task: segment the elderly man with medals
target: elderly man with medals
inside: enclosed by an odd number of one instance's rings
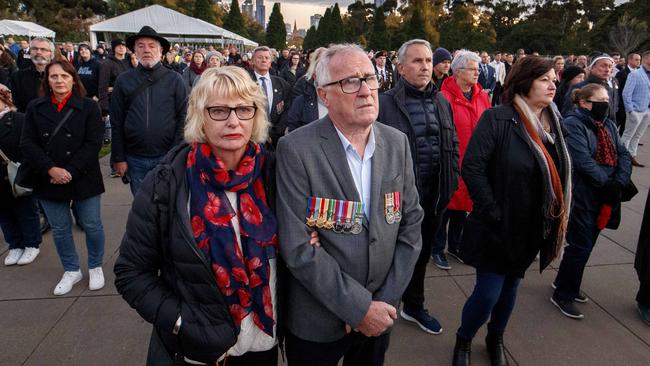
[[[333,45],[321,57],[316,70],[319,97],[327,107],[329,114],[323,118],[294,131],[279,141],[277,152],[277,208],[281,254],[290,272],[287,281],[286,351],[289,365],[334,366],[343,358],[343,365],[383,365],[391,328],[397,316],[397,306],[410,278],[421,248],[421,224],[423,212],[419,204],[408,140],[404,134],[391,127],[377,123],[379,78],[364,52],[357,45]],[[315,230],[318,234],[320,246],[310,245],[310,237]]]

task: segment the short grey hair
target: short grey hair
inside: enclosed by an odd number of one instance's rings
[[[314,71],[316,75],[316,85],[321,86],[331,82],[329,69],[331,60],[337,55],[358,53],[367,59],[366,53],[358,44],[333,44],[321,54]]]
[[[455,74],[461,69],[465,68],[469,61],[474,61],[480,64],[481,58],[474,52],[466,49],[462,49],[457,51],[451,64],[451,68],[453,73]]]
[[[34,37],[36,38],[32,38],[29,44],[29,47],[32,48],[34,42],[47,42],[49,48],[52,53],[52,58],[54,58],[55,46],[53,42],[46,38],[42,37]]]
[[[406,60],[406,53],[408,48],[412,45],[423,45],[428,49],[431,54],[433,54],[433,53],[430,42],[427,41],[422,39],[413,39],[404,43],[399,49],[397,54],[398,56],[398,62],[403,64]]]
[[[259,46],[253,50],[252,57],[254,58],[256,53],[259,52],[265,51],[268,52],[272,55],[271,49],[269,47],[265,46]]]

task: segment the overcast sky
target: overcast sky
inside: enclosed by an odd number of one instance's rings
[[[270,15],[274,2],[279,2],[281,5],[281,9],[285,23],[293,24],[295,19],[297,23],[298,28],[308,29],[310,25],[310,16],[317,14],[323,14],[328,6],[332,6],[335,2],[322,0],[308,1],[291,0],[285,1],[281,1],[265,0],[266,14],[267,20]],[[355,1],[353,0],[346,0],[342,1],[338,1],[341,12],[343,15],[347,10],[347,6]],[[240,0],[240,6],[244,1]]]

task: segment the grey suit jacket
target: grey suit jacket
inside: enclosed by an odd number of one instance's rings
[[[342,144],[330,119],[326,117],[294,131],[280,140],[277,150],[277,213],[279,224],[280,251],[291,273],[288,280],[287,325],[290,332],[302,339],[315,342],[332,342],[345,336],[345,324],[357,327],[367,313],[371,300],[382,301],[397,306],[410,279],[422,245],[420,227],[423,216],[416,189],[410,151],[406,135],[391,127],[378,123],[374,124],[376,147],[372,160],[371,205],[370,220],[365,220],[363,233],[357,235],[341,234],[328,230],[319,230],[321,247],[313,247],[309,243],[311,229],[306,226],[308,199],[313,196],[354,201],[360,201],[346,158]],[[401,192],[403,217],[400,223],[387,224],[384,213],[384,193]]]

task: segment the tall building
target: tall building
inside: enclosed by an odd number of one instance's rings
[[[314,14],[316,15],[310,16],[310,27],[313,26],[316,28],[318,28],[319,23],[322,17],[322,15],[318,14]]]
[[[265,8],[264,1],[262,0],[256,0],[256,7],[255,18],[258,23],[264,28],[265,28],[265,18],[266,20],[265,12]]]
[[[246,14],[252,18],[255,19],[255,11],[253,3],[253,0],[244,0],[243,4],[241,5],[241,9],[243,14]]]

